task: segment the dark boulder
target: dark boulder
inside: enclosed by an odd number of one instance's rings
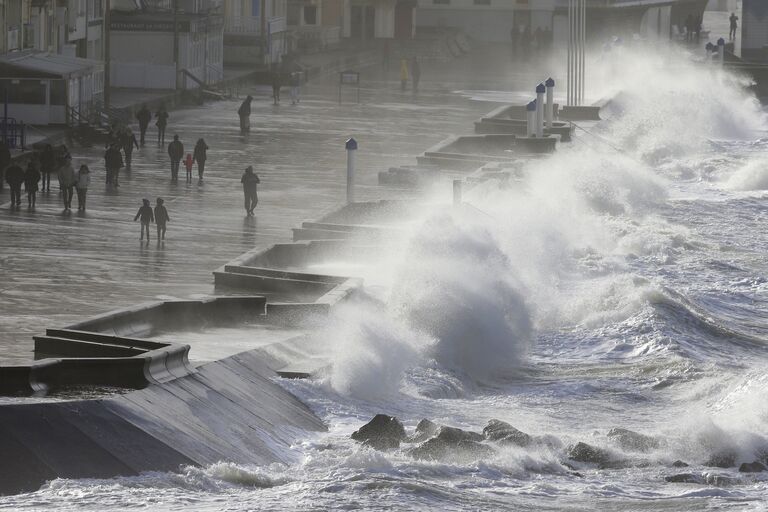
[[[686,463],[680,460],[676,460],[676,461],[672,463],[672,467],[680,468],[682,467],[686,467],[690,466]]]
[[[352,439],[363,443],[376,449],[381,450],[394,449],[399,447],[400,442],[406,438],[405,430],[402,424],[394,417],[381,414],[377,414],[373,419],[351,435]]]
[[[672,483],[680,483],[703,484],[705,479],[700,475],[693,474],[689,473],[673,475],[665,477],[665,481]]]
[[[710,467],[729,468],[735,466],[736,458],[736,454],[732,452],[727,451],[723,451],[712,455],[710,459],[705,462],[704,465]]]
[[[492,448],[479,442],[484,438],[480,434],[451,427],[441,427],[439,433],[419,446],[410,450],[409,454],[416,459],[437,461],[446,459],[464,461],[476,460],[493,456],[495,452]]]
[[[427,419],[422,419],[418,424],[413,435],[408,438],[407,442],[417,443],[422,442],[434,436],[439,432],[440,426]]]
[[[739,472],[748,473],[755,473],[760,472],[767,471],[768,469],[764,464],[758,461],[755,461],[750,463],[742,463],[739,468]]]
[[[601,448],[595,447],[586,443],[578,442],[577,444],[569,447],[567,451],[569,458],[577,462],[594,463],[603,466],[607,466],[611,464],[612,460],[610,453],[606,450]]]
[[[493,418],[483,430],[484,437],[488,440],[497,442],[501,444],[511,444],[519,446],[527,446],[531,444],[532,440],[531,436],[519,430],[507,423]]]
[[[628,451],[644,452],[648,452],[655,449],[658,449],[660,445],[658,439],[623,428],[613,428],[608,432],[607,436],[621,448]]]

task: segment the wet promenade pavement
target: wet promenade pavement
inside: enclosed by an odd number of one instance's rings
[[[147,146],[135,153],[131,172],[121,171],[119,191],[106,190],[102,147],[72,147],[73,165],[88,164],[93,173],[86,214],[64,214],[57,183],[50,194],[40,194],[36,211],[28,212],[24,195],[20,211],[10,211],[7,186],[0,196],[0,361],[31,359],[32,335],[108,310],[158,298],[183,298],[213,294],[212,270],[246,250],[291,240],[290,228],[343,202],[345,186],[345,139],[353,135],[359,142],[357,200],[407,196],[412,193],[377,186],[377,173],[393,165],[414,164],[416,155],[449,135],[470,132],[475,118],[494,109],[497,103],[475,101],[455,92],[456,84],[424,81],[421,94],[401,93],[397,81],[379,78],[364,83],[361,105],[353,104],[354,91],[345,91],[345,104],[338,106],[338,89],[332,81],[311,84],[304,91],[300,105],[292,106],[285,87],[281,106],[273,106],[266,89],[242,90],[254,95],[251,133],[244,137],[238,131],[236,111],[240,100],[213,102],[200,107],[171,112],[166,143],[177,132],[189,153],[197,139],[204,136],[210,148],[204,185],[186,184],[182,165],[179,184],[171,184],[167,150],[156,145],[154,126],[150,126]],[[154,204],[157,197],[164,197],[171,219],[165,244],[157,245],[153,229],[151,244],[139,243],[139,224],[132,221],[143,197]],[[256,217],[245,217],[240,177],[246,165],[253,165],[261,180]]]

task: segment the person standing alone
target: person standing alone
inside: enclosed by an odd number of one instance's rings
[[[729,38],[732,42],[736,37],[736,33],[738,26],[738,16],[736,16],[735,12],[732,12],[729,18],[730,25]]]
[[[178,135],[174,135],[174,139],[168,146],[168,152],[171,162],[172,182],[176,182],[178,179],[178,174],[180,163],[184,155],[184,149],[183,145],[180,141]]]
[[[251,108],[252,96],[248,95],[241,105],[238,110],[238,114],[240,121],[240,131],[244,134],[250,132],[250,122]]]
[[[137,119],[139,123],[140,133],[140,142],[141,146],[145,146],[145,138],[147,129],[152,117],[151,113],[148,109],[146,105],[143,105],[136,115],[136,119]]]
[[[253,211],[257,205],[258,201],[257,192],[257,186],[260,182],[259,178],[253,171],[253,167],[248,165],[241,179],[241,182],[243,186],[244,196],[244,205],[248,216],[253,216],[254,212]]]
[[[158,129],[158,144],[162,146],[164,144],[165,136],[165,132],[169,115],[163,105],[161,105],[158,110],[156,114],[157,122],[156,120],[156,125]]]

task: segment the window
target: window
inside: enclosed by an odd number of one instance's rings
[[[21,80],[16,84],[12,83],[8,91],[9,103],[18,104],[46,104],[46,83],[39,80]]]
[[[307,25],[317,25],[317,6],[310,6],[308,5],[304,7],[304,23]]]
[[[66,82],[63,80],[50,80],[50,105],[66,105]]]

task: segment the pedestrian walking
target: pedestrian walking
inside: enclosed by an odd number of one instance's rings
[[[79,169],[77,176],[76,187],[75,185],[78,202],[78,210],[84,212],[86,209],[86,199],[87,191],[90,185],[90,171],[87,165],[82,164]]]
[[[166,229],[166,225],[170,220],[170,218],[166,208],[164,205],[164,200],[161,198],[157,198],[156,202],[156,206],[154,210],[154,219],[156,224],[157,232],[158,243],[165,239]]]
[[[420,64],[416,56],[413,56],[411,62],[411,71],[413,91],[418,93],[418,89],[421,76],[421,69]]]
[[[150,234],[149,227],[151,222],[154,221],[154,217],[152,208],[148,199],[143,199],[143,205],[139,209],[134,219],[134,222],[140,219],[141,227],[141,235],[140,240],[143,241],[145,232],[146,231],[147,242],[151,241],[150,240]]]
[[[207,151],[209,148],[202,137],[197,142],[194,149],[193,154],[193,161],[197,161],[198,169],[199,180],[198,184],[201,185],[203,182],[203,176],[205,168],[205,164],[207,159]]]
[[[140,135],[140,142],[141,146],[145,146],[145,138],[149,123],[152,117],[151,113],[145,103],[137,113],[135,118],[139,121]]]
[[[165,133],[169,116],[164,106],[165,105],[161,105],[156,113],[156,125],[158,129],[158,144],[163,146],[165,139]]]
[[[67,158],[64,165],[59,170],[59,181],[63,195],[63,199],[65,210],[67,211],[71,210],[71,204],[74,191],[74,187],[77,181],[77,178],[71,162],[71,158]]]
[[[729,18],[730,25],[729,38],[732,42],[736,37],[736,33],[738,26],[738,21],[739,17],[733,11]]]
[[[46,144],[40,155],[40,168],[42,180],[42,192],[50,192],[50,184],[51,174],[55,173],[62,164],[63,166],[63,162],[58,162],[56,153],[50,144]]]
[[[186,157],[184,161],[186,172],[186,181],[188,184],[192,182],[193,157],[191,153],[187,153]]]
[[[41,174],[35,161],[31,160],[28,165],[24,175],[24,184],[28,199],[28,209],[34,209],[36,205],[36,194],[39,189],[39,183],[41,179]]]
[[[253,167],[248,165],[241,179],[241,182],[243,186],[244,196],[244,205],[248,216],[253,216],[254,212],[253,211],[257,205],[258,201],[257,192],[257,186],[260,182],[259,178],[253,171]]]
[[[2,191],[4,186],[4,172],[6,168],[10,165],[11,161],[11,155],[10,150],[8,146],[4,141],[0,141],[0,191]]]
[[[122,155],[117,144],[112,144],[107,150],[104,155],[106,172],[106,185],[114,185],[115,188],[119,187],[118,179],[119,175],[119,171],[124,165]]]
[[[409,77],[408,63],[406,59],[401,59],[400,73],[401,85],[401,91],[406,91],[407,84]]]
[[[127,126],[122,133],[121,139],[121,143],[123,151],[125,155],[125,164],[126,168],[130,168],[132,161],[132,155],[134,148],[139,150],[139,144],[132,130]]]
[[[279,105],[280,101],[280,92],[282,85],[282,79],[280,71],[276,68],[273,68],[271,76],[271,81],[273,93],[273,97],[274,105]]]
[[[174,139],[168,146],[168,152],[171,162],[172,182],[177,182],[180,163],[184,155],[184,149],[183,145],[180,141],[178,135],[174,135]]]
[[[5,171],[5,179],[10,188],[11,196],[11,209],[20,208],[21,198],[21,188],[24,181],[24,171],[18,164],[12,163]]]
[[[248,95],[241,105],[238,110],[238,114],[240,122],[240,131],[244,134],[250,131],[250,122],[251,108],[252,96]]]
[[[292,105],[297,105],[300,101],[300,92],[302,73],[299,71],[295,71],[291,73],[290,80],[290,87],[291,85],[290,93],[291,97]]]

